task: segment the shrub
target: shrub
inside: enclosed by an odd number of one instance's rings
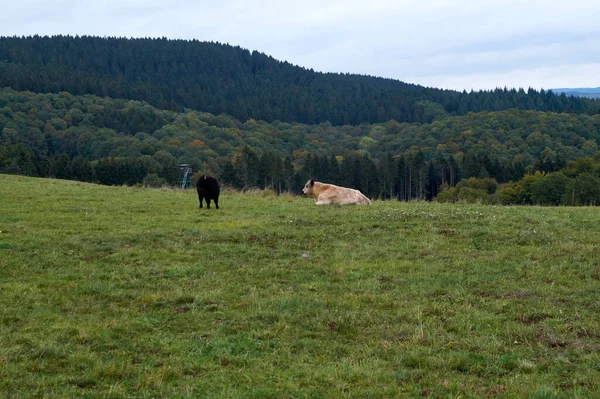
[[[158,188],[167,185],[167,183],[165,179],[153,173],[149,173],[151,174],[147,174],[143,181],[144,188],[145,187],[151,187]]]
[[[485,190],[466,187],[463,187],[459,192],[458,196],[458,200],[462,202],[469,203],[483,203],[488,202],[488,194]]]
[[[600,179],[588,173],[579,174],[576,178],[570,180],[566,185],[564,194],[560,201],[564,204],[573,205],[593,205],[600,204]]]
[[[566,186],[570,179],[562,173],[558,172],[548,174],[532,185],[531,199],[533,203],[544,205],[559,205],[564,194]]]
[[[494,178],[488,178],[490,177],[482,178],[478,178],[473,177],[466,179],[462,179],[456,186],[460,189],[464,187],[475,189],[485,190],[489,194],[493,194],[497,190],[498,184]]]
[[[517,182],[512,182],[510,183],[506,183],[499,186],[494,196],[493,201],[495,203],[503,205],[516,204],[522,203],[522,201],[524,190],[521,184]]]
[[[435,202],[446,203],[451,203],[456,202],[458,198],[458,191],[457,187],[452,187],[446,184],[445,184],[440,187],[440,190],[438,194],[434,199]]]
[[[533,194],[534,186],[545,176],[544,172],[537,171],[533,174],[527,174],[521,179],[520,184],[522,186],[523,190],[521,201],[520,203],[525,204],[533,204]]]
[[[496,192],[498,184],[494,178],[478,178],[472,177],[472,178],[460,180],[456,187],[451,187],[445,184],[441,186],[440,191],[434,200],[437,202],[454,202],[459,201],[471,203],[478,202],[489,202],[489,196]]]

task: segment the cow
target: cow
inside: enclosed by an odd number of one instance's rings
[[[217,210],[219,208],[218,201],[220,193],[220,186],[218,180],[214,177],[202,175],[199,179],[197,183],[197,189],[199,201],[199,208],[203,208],[203,199],[206,199],[207,208],[210,209],[210,205],[211,199],[214,200],[215,205]]]
[[[311,179],[306,184],[303,190],[303,193],[313,197],[317,205],[333,204],[346,205],[350,204],[367,205],[371,205],[371,201],[358,190],[334,185],[317,182]]]

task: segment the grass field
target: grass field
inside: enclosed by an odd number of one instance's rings
[[[0,398],[281,398],[496,397],[503,398],[600,397],[600,210],[596,208],[503,207],[374,201],[371,207],[316,206],[311,199],[288,196],[224,193],[220,210],[199,209],[194,191],[97,186],[83,183],[0,175]]]

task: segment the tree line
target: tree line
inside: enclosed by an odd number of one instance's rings
[[[515,110],[473,113],[462,116],[447,116],[428,124],[388,121],[384,123],[338,126],[327,123],[311,125],[249,120],[242,122],[228,115],[216,115],[188,110],[180,113],[155,108],[144,102],[95,97],[91,95],[75,96],[68,93],[46,94],[0,89],[0,173],[8,173],[89,181],[113,185],[177,185],[180,164],[189,163],[195,172],[218,176],[225,184],[241,189],[255,187],[298,193],[309,178],[359,189],[372,198],[409,200],[413,199],[465,201],[472,197],[482,201],[490,199],[466,183],[493,180],[498,187],[508,187],[539,171],[546,178],[566,168],[570,161],[592,158],[599,151],[597,143],[600,138],[600,115],[580,115]],[[532,203],[540,199],[528,194],[514,203]],[[569,180],[578,176],[562,172]]]
[[[465,168],[452,157],[448,160],[426,160],[421,150],[413,150],[399,156],[388,154],[383,160],[375,161],[363,153],[351,153],[346,157],[307,155],[301,168],[295,168],[291,157],[282,158],[270,153],[259,155],[246,145],[235,157],[225,164],[220,179],[224,185],[242,190],[257,188],[299,194],[306,181],[312,179],[358,189],[370,198],[405,201],[414,200],[432,200],[440,202],[473,202],[497,204],[540,205],[600,205],[600,151],[594,157],[580,158],[569,161],[561,168],[553,172],[537,170],[533,173],[526,173],[520,180],[501,183],[486,173],[468,177]],[[94,182],[109,185],[131,185],[142,184],[149,187],[160,187],[179,180],[177,164],[160,165],[147,159],[119,157],[103,158],[93,162],[88,162],[80,156],[70,159],[66,154],[38,159],[22,144],[0,147],[0,172]],[[194,185],[202,171],[194,173]]]
[[[560,170],[553,172],[546,172],[537,170],[533,173],[528,173],[518,181],[499,184],[494,178],[476,178],[462,179],[456,186],[442,185],[440,191],[435,200],[441,202],[474,202],[498,204],[535,205],[544,205],[548,206],[565,205],[577,206],[582,205],[600,205],[600,153],[592,157],[580,158],[570,161]]]
[[[308,155],[302,167],[295,172],[290,159],[285,160],[267,153],[259,158],[250,147],[245,147],[239,156],[226,165],[222,180],[227,184],[240,189],[254,187],[299,193],[307,180],[312,179],[358,189],[370,198],[405,201],[414,200],[434,200],[440,202],[475,202],[499,204],[537,205],[600,205],[600,151],[592,157],[578,158],[564,163],[548,165],[541,159],[535,172],[526,172],[516,179],[504,182],[488,174],[482,161],[480,173],[472,174],[452,156],[447,159],[442,158],[427,160],[420,149],[413,149],[395,157],[389,152],[383,159],[374,160],[364,153],[351,153],[346,157]]]
[[[428,123],[447,115],[465,115],[471,112],[489,111],[493,112],[510,109],[593,114],[600,112],[600,101],[558,94],[548,91],[499,88],[491,91],[461,92],[424,87],[395,80],[352,74],[321,73],[280,61],[262,53],[224,44],[191,40],[177,40],[142,38],[136,39],[84,36],[36,36],[22,37],[0,37],[0,87],[10,87],[19,91],[27,90],[40,93],[57,93],[64,91],[76,95],[86,94],[143,101],[161,109],[179,112],[189,109],[216,114],[226,113],[242,121],[250,119],[310,124],[330,123],[335,126],[381,123],[387,121]],[[109,113],[97,117],[109,118]]]

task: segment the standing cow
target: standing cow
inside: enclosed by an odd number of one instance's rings
[[[214,177],[202,175],[199,179],[197,183],[197,189],[199,201],[199,208],[203,208],[203,199],[205,199],[207,204],[207,208],[210,209],[210,203],[211,199],[214,200],[215,205],[217,210],[219,208],[218,201],[220,193],[220,186],[218,180]]]
[[[306,184],[303,190],[303,193],[313,197],[317,205],[331,204],[346,205],[350,204],[367,205],[371,205],[371,201],[358,190],[338,186],[331,184],[320,183],[310,179]]]

